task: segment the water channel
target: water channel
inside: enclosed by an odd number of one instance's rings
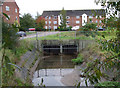
[[[47,86],[66,86],[61,82],[61,78],[65,76],[64,75],[71,73],[74,69],[74,65],[72,61],[70,61],[78,56],[76,55],[49,55],[48,57],[40,61],[38,67],[37,67],[35,72],[33,76],[33,80],[32,80],[34,85],[37,86],[41,83],[41,81],[42,77],[44,81],[43,82],[44,85]]]

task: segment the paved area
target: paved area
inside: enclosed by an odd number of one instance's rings
[[[34,74],[34,77],[32,81],[34,85],[35,86],[36,86],[41,83],[41,82],[42,77],[44,81],[43,82],[44,85],[47,86],[65,86],[61,81],[61,79],[65,76],[63,75],[67,75],[67,74],[72,72],[74,69],[41,69],[40,71],[39,69],[39,73],[37,70]]]
[[[20,39],[32,38],[37,36],[40,37],[51,35],[53,35],[61,32],[36,32],[38,33],[28,35],[26,36],[20,37]]]

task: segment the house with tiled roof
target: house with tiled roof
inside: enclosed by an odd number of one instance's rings
[[[83,26],[87,23],[97,23],[98,28],[99,27],[101,27],[105,24],[102,23],[102,21],[105,17],[105,10],[101,9],[94,9],[90,10],[66,10],[66,17],[67,23],[66,21],[67,27],[73,26],[71,27],[77,27],[78,29]],[[53,30],[57,29],[57,26],[58,28],[61,22],[60,18],[60,14],[61,10],[56,10],[54,11],[43,11],[42,17],[43,16],[45,19],[45,29],[55,29]]]

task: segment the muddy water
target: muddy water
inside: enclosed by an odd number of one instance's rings
[[[61,78],[65,75],[72,72],[74,68],[74,65],[71,60],[77,57],[77,55],[50,55],[50,56],[46,58],[43,60],[41,60],[34,74],[33,83],[35,86],[36,86],[41,83],[41,81],[42,77],[44,81],[43,84],[45,84],[47,86],[63,86],[65,85],[61,83]]]

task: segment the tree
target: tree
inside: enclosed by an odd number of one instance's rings
[[[39,16],[36,20],[36,27],[42,29],[44,28],[45,24],[45,19],[41,16]]]
[[[23,17],[20,17],[20,25],[23,30],[30,28],[36,27],[35,26],[35,22],[34,18],[32,18],[31,14],[27,13],[29,14],[24,14]]]
[[[118,17],[114,23],[112,23],[117,29],[117,38],[112,39],[108,40],[110,41],[106,40],[103,36],[104,40],[98,40],[99,44],[100,45],[96,47],[100,47],[102,51],[107,52],[105,53],[104,54],[104,59],[96,59],[93,61],[87,63],[87,67],[83,70],[81,71],[83,71],[83,75],[81,76],[85,77],[85,82],[87,86],[87,79],[91,84],[95,84],[100,82],[101,78],[104,78],[112,82],[105,82],[106,86],[110,86],[108,84],[115,82],[117,83],[117,86],[116,88],[120,88],[118,86],[120,86],[119,81],[120,83],[120,74],[119,76],[120,72],[120,17]],[[106,2],[106,0],[102,0],[104,2],[100,2],[101,0],[95,0],[97,4],[100,3],[101,3],[102,6],[106,6],[106,11],[107,15],[111,16],[108,18],[106,19],[108,24],[109,19],[108,21],[109,18],[110,20],[110,17],[116,17],[116,16],[120,11],[120,1],[118,0],[118,2]],[[116,71],[111,75],[107,75],[105,71],[112,70],[112,69],[116,69]],[[115,10],[114,11],[112,10],[111,9],[111,8]]]
[[[96,28],[97,24],[91,23],[87,23],[86,25],[82,27],[84,31],[96,30],[97,28],[97,26]]]
[[[63,29],[66,29],[66,11],[64,9],[64,7],[60,13],[61,17],[60,15],[61,23],[60,27]]]

